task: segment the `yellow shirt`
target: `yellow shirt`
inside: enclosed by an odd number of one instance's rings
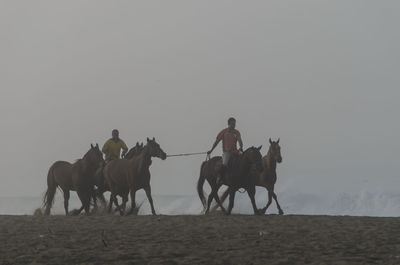
[[[107,140],[102,149],[102,151],[105,155],[107,160],[108,159],[111,159],[120,158],[121,149],[125,150],[129,150],[123,140],[119,139],[116,143],[113,139],[108,139],[110,140]]]

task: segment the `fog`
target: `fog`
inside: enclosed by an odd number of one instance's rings
[[[362,191],[396,192],[399,186],[400,127],[399,122],[400,40],[398,12],[400,5],[399,1],[334,1],[307,0],[299,1],[1,1],[0,6],[0,114],[2,151],[0,155],[0,197],[39,196],[45,191],[48,167],[57,160],[73,161],[83,156],[92,143],[104,144],[114,128],[119,129],[121,137],[130,147],[153,136],[167,154],[208,151],[230,116],[237,118],[237,129],[241,132],[245,147],[263,145],[262,153],[267,154],[268,138],[281,139],[283,162],[278,167],[277,193],[282,195],[305,194],[357,194]],[[171,157],[164,161],[153,159],[151,184],[154,195],[194,195],[200,165],[206,156]],[[220,155],[220,145],[213,154]]]

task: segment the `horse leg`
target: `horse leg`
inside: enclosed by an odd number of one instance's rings
[[[78,195],[82,203],[82,207],[84,208],[85,212],[86,215],[90,214],[90,200],[92,193],[90,192],[89,194],[85,192],[79,191],[78,190]]]
[[[98,210],[97,199],[96,190],[94,189],[93,188],[91,194],[93,201],[93,211],[95,214]]]
[[[208,214],[210,209],[211,203],[214,197],[214,188],[212,188],[212,190],[208,197],[207,203],[207,207],[205,213],[206,214]]]
[[[225,214],[226,211],[221,202],[219,197],[218,192],[220,188],[222,185],[223,184],[218,184],[218,186],[214,194],[214,199],[216,200],[217,204]]]
[[[246,188],[249,197],[250,197],[251,202],[253,207],[254,213],[255,215],[259,215],[261,212],[257,209],[255,199],[255,187],[251,187],[247,189]]]
[[[69,190],[63,190],[64,200],[64,204],[65,214],[68,215],[69,215],[68,208],[69,204],[70,192]]]
[[[105,189],[103,188],[99,188],[95,189],[95,195],[99,200],[101,204],[101,206],[104,210],[105,209],[107,208],[107,204],[106,200],[104,196]]]
[[[209,183],[211,187],[211,191],[209,197],[208,196],[207,207],[205,213],[206,214],[208,214],[210,209],[211,204],[213,199],[214,198],[219,201],[218,206],[221,206],[218,195],[218,191],[221,185],[219,185],[215,182],[210,182],[212,183]],[[224,208],[223,210],[225,210]]]
[[[120,210],[121,206],[118,203],[117,194],[111,193],[110,198],[109,207],[108,212],[111,213],[112,211],[112,205],[113,203],[116,207],[116,210],[115,208],[114,212],[119,211],[120,211],[120,215],[121,213],[121,208]]]
[[[266,206],[262,209],[262,212],[265,214],[269,206],[271,205],[272,201],[272,194],[271,190],[268,189],[268,202]]]
[[[81,191],[77,191],[78,196],[82,204],[81,208],[77,210],[72,211],[71,214],[74,215],[78,215],[83,211],[81,210],[85,209],[86,214],[89,214],[90,202],[90,198],[91,194],[87,195],[86,193]]]
[[[154,210],[153,200],[151,194],[151,189],[150,185],[144,189],[147,197],[149,201],[151,208],[152,214],[155,215],[156,215],[155,208]]]
[[[236,192],[235,188],[229,187],[229,203],[228,210],[226,214],[229,215],[230,215],[234,205],[234,200]]]
[[[220,197],[221,206],[224,203],[229,194],[229,190],[228,192],[229,189],[227,188],[222,195],[221,199]],[[211,209],[211,211],[213,211],[217,209],[219,205],[214,205]]]
[[[136,195],[136,191],[133,187],[130,192],[131,202],[131,208],[128,214],[130,215],[133,214],[136,208],[136,204],[135,199]]]
[[[110,196],[108,209],[108,213],[111,213],[112,209],[112,205],[114,201],[115,197],[115,195],[111,192]]]
[[[103,193],[100,191],[99,190],[97,195],[100,201],[103,208],[106,209],[107,203]]]
[[[272,196],[275,201],[277,205],[278,210],[280,215],[283,215],[284,213],[279,204],[277,198],[277,196],[273,190],[272,191]]]
[[[121,216],[125,214],[126,206],[127,200],[128,202],[128,195],[124,195],[123,197],[122,195],[122,202],[120,210]]]

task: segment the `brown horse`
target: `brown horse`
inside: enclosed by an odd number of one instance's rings
[[[246,190],[250,198],[253,208],[255,214],[259,214],[260,212],[257,208],[255,202],[255,179],[251,172],[253,164],[260,172],[262,169],[262,157],[260,152],[261,146],[259,148],[251,147],[241,154],[232,155],[228,165],[228,169],[224,177],[220,177],[220,168],[222,164],[222,157],[214,157],[207,161],[203,162],[200,172],[200,175],[197,186],[197,190],[204,207],[206,207],[206,201],[204,195],[203,187],[205,180],[207,180],[212,189],[207,202],[207,207],[205,213],[209,212],[213,197],[224,212],[226,211],[220,202],[218,194],[219,188],[223,185],[227,185],[230,197],[229,200],[229,204],[227,214],[230,214],[234,204],[234,199],[236,191],[243,187]]]
[[[45,215],[49,215],[51,207],[52,207],[57,187],[60,187],[64,195],[64,206],[66,215],[68,215],[68,206],[70,195],[70,191],[76,191],[80,200],[81,200],[82,206],[78,211],[78,215],[84,208],[87,215],[89,212],[91,197],[95,200],[94,191],[94,175],[95,171],[98,167],[98,165],[104,161],[100,150],[98,144],[95,146],[92,145],[88,152],[84,155],[82,159],[78,159],[74,164],[64,161],[57,161],[51,166],[48,173],[47,182],[48,187],[43,200],[45,209]]]
[[[110,191],[110,189],[105,181],[104,175],[103,171],[105,166],[105,162],[103,162],[96,171],[95,176],[95,183],[97,187],[96,193],[98,197],[103,205],[104,206],[106,206],[106,201],[103,194],[107,191]],[[139,144],[137,141],[136,145],[127,152],[123,159],[131,159],[136,156],[140,154],[144,147],[143,148],[143,143]],[[116,205],[117,209],[117,211],[120,207],[117,200],[115,200],[114,203]],[[126,200],[128,199],[126,194]]]
[[[123,158],[126,159],[130,159],[141,153],[141,152],[143,149],[143,143],[139,144],[139,142],[137,142],[135,146],[128,151]]]
[[[149,169],[152,162],[151,157],[157,157],[166,160],[166,153],[161,149],[159,144],[155,141],[155,137],[151,140],[147,137],[147,142],[140,154],[130,159],[111,160],[104,168],[104,176],[107,184],[111,191],[109,206],[108,211],[111,212],[112,204],[116,199],[117,194],[122,197],[122,204],[120,212],[124,213],[128,195],[130,191],[131,201],[131,209],[129,214],[133,213],[136,207],[135,200],[136,191],[143,188],[150,203],[152,214],[156,215],[151,194],[150,179],[150,173]]]
[[[277,180],[277,176],[276,171],[277,163],[282,163],[282,158],[280,150],[279,139],[277,141],[273,141],[269,139],[270,146],[266,156],[263,157],[263,171],[260,173],[256,171],[251,172],[253,173],[256,179],[256,186],[260,186],[266,188],[268,192],[268,201],[266,206],[262,210],[264,214],[272,202],[272,197],[275,201],[280,215],[284,213],[280,206],[278,202],[277,197],[274,191],[274,187]],[[221,202],[224,202],[227,197],[229,193],[228,188],[223,194],[221,198]],[[219,206],[220,205],[213,206],[213,210]]]

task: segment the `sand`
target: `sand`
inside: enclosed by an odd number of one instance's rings
[[[99,216],[0,216],[0,264],[400,264],[400,218],[339,217],[335,216],[251,216],[241,215],[225,216],[216,213],[206,216],[134,216],[124,217],[107,215]]]

